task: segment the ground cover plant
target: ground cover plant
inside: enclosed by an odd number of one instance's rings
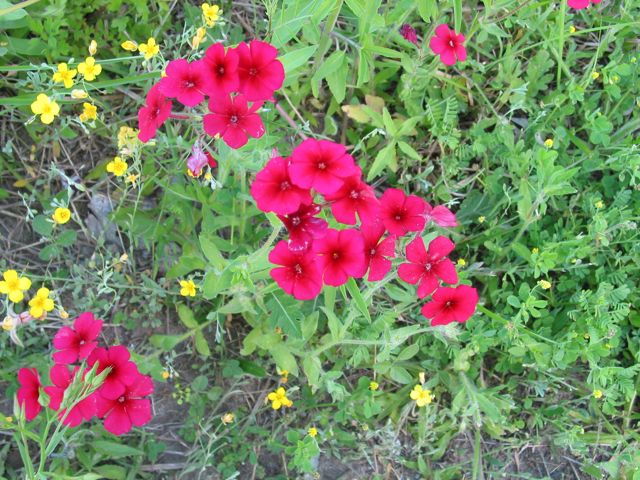
[[[277,479],[640,478],[639,421],[640,358],[639,269],[640,160],[639,3],[632,0],[579,1],[289,0],[194,2],[0,0],[1,147],[0,152],[0,478],[57,479]]]

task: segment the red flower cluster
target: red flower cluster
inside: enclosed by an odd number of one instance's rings
[[[265,101],[273,101],[273,93],[282,86],[284,79],[284,67],[278,59],[276,47],[254,39],[249,44],[241,43],[235,48],[226,48],[220,43],[210,45],[202,59],[190,62],[185,59],[172,60],[166,67],[166,76],[150,89],[144,106],[138,112],[140,141],[146,142],[155,136],[157,130],[170,116],[174,98],[184,106],[193,108],[209,97],[208,106],[210,113],[203,117],[204,131],[211,136],[220,136],[229,147],[236,149],[245,145],[249,137],[258,138],[264,134],[264,126],[257,112]],[[183,115],[175,115],[174,118],[190,118]]]
[[[271,269],[271,276],[285,292],[300,300],[313,299],[321,292],[323,285],[338,286],[345,284],[351,278],[362,278],[368,273],[368,281],[381,281],[393,266],[390,259],[396,257],[396,241],[409,233],[421,233],[430,220],[442,227],[457,226],[455,215],[444,206],[433,207],[422,199],[393,188],[387,189],[378,199],[373,188],[362,179],[362,172],[344,146],[327,140],[307,139],[295,148],[289,158],[277,156],[271,159],[257,175],[251,186],[251,193],[261,211],[276,213],[288,231],[289,239],[278,242],[269,255],[270,262],[278,267]],[[432,325],[443,325],[453,321],[464,322],[472,315],[478,300],[475,288],[461,285],[454,289],[441,287],[440,282],[454,284],[459,282],[455,266],[447,257],[454,248],[453,242],[443,236],[437,237],[426,249],[422,237],[418,236],[407,245],[406,254],[409,262],[401,265],[398,272],[401,279],[417,286],[420,299],[433,294],[432,300],[423,307],[423,314],[432,320]],[[353,227],[342,229],[329,228],[327,221],[318,216],[327,206],[336,222]],[[315,199],[317,193],[324,198],[324,203]]]
[[[32,368],[22,368],[18,373],[19,388],[17,394],[18,403],[25,408],[26,419],[30,421],[37,417],[43,407],[39,404],[40,390],[43,388],[49,398],[48,408],[58,412],[58,418],[66,425],[73,427],[97,417],[104,420],[105,429],[115,435],[121,435],[130,431],[133,425],[142,426],[151,420],[151,400],[145,397],[153,393],[154,387],[150,377],[140,374],[135,363],[130,360],[130,353],[125,346],[115,346],[108,348],[98,347],[97,339],[102,329],[102,321],[95,319],[92,313],[87,312],[80,315],[75,321],[73,327],[65,326],[58,331],[53,340],[53,346],[57,350],[52,356],[56,363],[50,370],[49,375],[52,385],[43,387],[38,374],[37,370]],[[96,375],[111,368],[100,387],[73,407],[67,414],[65,409],[60,409],[65,393],[82,367],[82,380],[96,363]],[[82,365],[71,365],[82,361]]]

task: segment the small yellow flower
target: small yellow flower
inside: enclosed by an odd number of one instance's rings
[[[549,281],[545,280],[540,280],[539,282],[538,280],[538,284],[542,289],[546,290],[550,289],[552,285]]]
[[[595,399],[599,399],[602,398],[603,394],[603,393],[601,390],[597,389],[593,391],[592,394]]]
[[[34,297],[29,301],[30,310],[29,308],[29,314],[34,318],[38,318],[42,317],[45,313],[54,310],[54,301],[49,297],[50,293],[50,290],[46,288],[39,288]]]
[[[73,78],[76,76],[77,72],[75,69],[69,70],[67,63],[61,63],[57,65],[57,70],[53,76],[53,81],[57,83],[63,83],[65,88],[71,88],[73,85]]]
[[[90,44],[88,48],[88,49],[90,56],[94,56],[96,54],[97,50],[97,43],[95,40],[91,40]]]
[[[373,391],[377,391],[379,389],[379,385],[378,382],[374,381],[371,381],[369,384],[369,390]]]
[[[97,120],[97,107],[91,103],[83,102],[83,112],[79,116],[80,122],[86,122],[90,120]]]
[[[313,427],[310,427],[307,432],[310,437],[314,438],[317,436],[318,432],[317,428]]]
[[[599,72],[595,71],[593,71],[591,75],[591,78],[594,80],[598,79],[600,75]]]
[[[466,262],[463,258],[459,258],[461,259],[458,259],[457,264],[458,266],[462,267],[466,266]]]
[[[134,128],[127,126],[122,126],[119,130],[117,135],[118,143],[118,147],[121,153],[131,155],[135,148],[140,142],[138,138],[138,130]]]
[[[71,217],[71,213],[69,209],[64,207],[59,207],[55,209],[55,210],[52,216],[54,222],[61,225],[67,223]]]
[[[226,425],[233,423],[233,422],[235,418],[234,414],[229,412],[229,413],[224,414],[221,418],[222,423]]]
[[[539,252],[539,248],[535,247],[534,248],[533,247],[531,251],[532,253],[533,254],[538,254]]]
[[[186,297],[195,297],[197,288],[195,284],[192,280],[181,280],[180,279],[179,284],[181,288],[180,291],[180,295]]]
[[[212,173],[208,171],[209,172],[206,172],[204,176],[204,180],[209,181],[210,181],[214,178],[213,177]]]
[[[545,147],[550,148],[552,148],[554,144],[554,140],[551,138],[549,138],[544,141],[544,143]]]
[[[14,323],[12,318],[8,316],[3,320],[2,325],[3,330],[8,331],[12,330],[13,329],[15,324]]]
[[[478,219],[477,219],[480,224],[484,223],[486,221],[486,217],[484,216],[479,216]]]
[[[95,63],[95,58],[91,56],[86,58],[84,62],[80,63],[77,68],[79,73],[83,75],[86,81],[93,81],[101,73],[102,69],[101,65]]]
[[[79,89],[73,89],[71,93],[71,97],[75,99],[84,99],[88,97],[88,93],[86,91]]]
[[[26,277],[19,277],[18,273],[14,270],[8,270],[3,273],[3,279],[0,283],[0,294],[8,295],[10,301],[14,303],[18,303],[22,301],[24,297],[23,292],[27,290],[31,287],[31,281]]]
[[[196,34],[192,37],[191,44],[191,45],[194,50],[199,48],[200,45],[206,35],[206,29],[203,27],[201,27],[197,29]]]
[[[138,174],[129,174],[126,178],[126,180],[128,183],[135,184],[139,176]]]
[[[272,402],[272,407],[274,410],[278,410],[282,407],[292,407],[293,403],[290,399],[288,399],[286,395],[286,391],[283,387],[279,387],[278,389],[268,394],[268,400]]]
[[[619,75],[615,74],[611,77],[611,82],[612,84],[616,83],[620,81],[620,79]]]
[[[129,40],[125,40],[121,45],[121,47],[125,50],[132,52],[138,51],[138,47],[137,43]]]
[[[168,371],[164,370],[161,375],[161,377],[165,380],[169,378],[170,376],[170,375]]]
[[[576,29],[573,25],[569,27],[569,32],[572,34],[576,33]]]
[[[39,94],[36,99],[31,105],[31,109],[33,113],[40,116],[40,120],[45,124],[51,124],[56,116],[59,115],[60,108],[58,104],[54,101],[50,99],[47,95],[43,94]]]
[[[60,318],[64,319],[68,319],[69,317],[69,313],[62,309],[58,311]]]
[[[128,168],[127,162],[123,160],[118,156],[117,156],[106,165],[106,171],[113,174],[118,177],[123,176],[126,172]]]
[[[600,209],[604,208],[604,204],[603,201],[600,200],[595,203],[595,207],[598,209]]]
[[[210,5],[207,3],[203,3],[201,6],[203,13],[204,18],[206,23],[208,27],[213,27],[218,20],[222,12],[222,11],[218,5]]]
[[[146,60],[150,59],[159,53],[159,46],[153,37],[150,37],[147,41],[147,43],[141,43],[138,48],[143,55]]]
[[[410,394],[410,398],[415,401],[418,407],[422,407],[427,405],[431,403],[434,397],[431,393],[431,391],[427,389],[423,389],[422,385],[416,385],[413,389]]]
[[[283,370],[279,372],[281,376],[280,381],[282,383],[287,383],[288,381],[288,377],[289,373],[287,370]]]

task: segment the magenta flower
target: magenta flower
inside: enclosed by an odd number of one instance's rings
[[[49,408],[55,411],[59,410],[66,390],[72,382],[73,377],[80,367],[75,367],[73,373],[70,372],[68,366],[59,364],[52,367],[49,374],[53,386],[43,387],[49,398]],[[95,416],[96,412],[96,392],[82,400],[70,410],[63,423],[71,427],[75,427],[82,423],[83,420],[89,420]],[[62,420],[67,409],[63,409],[58,414],[58,418]]]
[[[126,347],[120,345],[107,348],[96,348],[91,354],[88,359],[88,365],[92,367],[97,361],[99,365],[97,369],[98,374],[110,366],[111,370],[98,390],[101,396],[110,399],[115,399],[123,395],[127,387],[136,379],[139,374],[137,367],[134,362],[130,361],[130,353]]]
[[[333,286],[340,286],[347,282],[349,277],[360,278],[365,275],[367,265],[364,253],[364,241],[361,233],[354,229],[338,230],[328,229],[326,235],[313,243],[312,249],[318,256],[318,264],[323,276],[324,283]]]
[[[39,399],[41,384],[37,370],[34,368],[21,368],[18,372],[18,380],[20,387],[17,392],[17,400],[19,405],[24,408],[26,421],[32,421],[40,412],[42,408],[38,400]]]
[[[312,244],[315,239],[322,238],[326,233],[329,224],[324,220],[315,216],[321,211],[321,206],[314,203],[307,204],[301,203],[299,209],[292,213],[278,216],[285,226],[289,234],[289,249],[294,251],[305,250]]]
[[[456,61],[465,62],[467,55],[466,49],[463,44],[465,40],[465,36],[457,33],[449,28],[446,24],[440,24],[435,31],[435,36],[431,38],[429,46],[435,54],[439,55],[441,60],[444,64],[449,66],[454,65]]]
[[[325,195],[326,200],[331,202],[331,210],[336,220],[344,224],[352,225],[356,225],[356,212],[362,224],[375,222],[379,215],[380,206],[378,200],[375,195],[373,188],[361,180],[360,175],[360,170],[357,166],[358,170],[358,174],[348,177],[344,179],[341,187],[333,193]]]
[[[380,215],[386,229],[392,234],[398,236],[402,236],[409,232],[418,232],[423,230],[426,222],[425,218],[423,214],[425,209],[425,201],[418,197],[413,195],[407,196],[402,190],[391,188],[385,191],[380,199]]]
[[[264,212],[274,212],[280,215],[286,215],[295,212],[299,209],[301,204],[310,204],[312,199],[309,191],[294,185],[290,177],[288,164],[288,160],[281,157],[273,157],[257,175],[250,189],[251,194],[256,201],[258,208]]]
[[[419,42],[418,42],[416,30],[410,25],[408,24],[403,24],[400,29],[400,34],[408,41],[412,43],[417,46]]]
[[[103,323],[102,320],[96,320],[92,312],[85,312],[78,316],[74,322],[73,329],[68,326],[62,327],[56,334],[53,340],[53,347],[59,351],[52,354],[54,362],[62,364],[71,364],[77,361],[86,359],[97,346],[97,339],[101,331]]]
[[[603,0],[568,0],[568,6],[570,7],[578,10],[582,9],[587,8],[590,6],[590,2],[594,4],[599,4]]]
[[[104,418],[104,426],[107,431],[115,435],[121,435],[130,431],[133,426],[139,427],[149,422],[152,417],[150,399],[144,397],[152,394],[154,390],[152,379],[144,375],[137,374],[132,378],[131,382],[124,387],[120,395],[114,398],[103,395],[103,389],[98,390],[97,403],[97,413],[99,418]]]
[[[272,99],[274,92],[282,86],[285,77],[284,68],[281,62],[276,59],[278,53],[276,48],[269,44],[258,40],[252,40],[249,45],[242,43],[238,45],[236,49],[239,59],[238,69],[239,79],[239,86],[238,91],[246,96],[249,101],[263,101]]]
[[[478,294],[475,288],[465,285],[460,285],[454,288],[444,287],[438,288],[434,294],[431,301],[426,304],[422,307],[422,313],[427,319],[432,319],[431,326],[446,325],[454,321],[462,323],[468,320],[474,313],[478,300]]]
[[[232,148],[236,149],[240,148],[246,144],[249,136],[256,138],[261,137],[265,132],[264,126],[260,117],[256,112],[261,107],[262,103],[255,103],[249,108],[246,98],[242,95],[238,95],[234,97],[227,95],[210,99],[209,104],[209,108],[212,113],[205,115],[203,121],[205,132],[211,136],[220,135],[227,145]]]
[[[170,116],[173,102],[160,92],[158,83],[151,88],[147,94],[144,107],[140,108],[138,112],[139,133],[138,137],[141,142],[145,143],[155,136],[157,130],[166,120]]]
[[[424,215],[427,223],[430,221],[432,221],[441,227],[454,227],[458,226],[457,220],[455,214],[450,211],[447,207],[441,205],[439,206],[433,207],[427,202],[425,202],[425,208]]]
[[[412,284],[418,284],[417,294],[419,298],[423,298],[435,291],[439,285],[439,279],[450,284],[458,283],[458,277],[454,264],[446,257],[455,247],[452,241],[445,237],[439,236],[430,242],[427,252],[422,237],[417,237],[407,245],[406,252],[409,263],[401,264],[398,270],[399,277],[406,282]]]
[[[233,49],[228,49],[225,54],[225,47],[220,43],[215,43],[208,48],[202,61],[206,72],[205,93],[212,97],[231,93],[238,90],[239,83],[238,70],[239,59],[237,52]]]
[[[282,290],[300,300],[307,300],[315,298],[320,292],[322,288],[322,278],[318,268],[316,256],[312,251],[308,250],[293,251],[289,249],[286,241],[279,241],[269,255],[269,261],[273,264],[282,266],[270,270],[270,275]]]
[[[159,89],[162,94],[169,98],[175,98],[181,103],[189,107],[193,107],[204,101],[204,91],[208,72],[202,61],[195,61],[190,63],[184,59],[170,61],[166,68],[166,77],[162,78],[159,83]]]
[[[382,239],[386,230],[380,221],[375,223],[362,225],[360,230],[364,241],[364,250],[369,272],[367,279],[369,282],[382,280],[392,267],[392,262],[387,258],[395,258],[395,249],[396,237],[392,235]]]
[[[355,164],[353,158],[346,152],[346,148],[340,144],[325,140],[306,139],[293,150],[289,170],[293,182],[300,187],[308,189],[312,188],[323,194],[333,194],[343,185],[345,179],[359,173],[359,169]]]
[[[192,147],[192,153],[189,157],[187,161],[187,166],[189,170],[194,177],[198,177],[201,172],[203,167],[209,163],[210,154],[209,157],[202,149],[198,141],[196,141]]]

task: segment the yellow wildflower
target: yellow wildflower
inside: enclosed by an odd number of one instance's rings
[[[91,103],[83,102],[83,112],[79,116],[80,122],[85,122],[91,120],[97,120],[97,107]]]
[[[576,27],[572,25],[572,26],[569,27],[569,33],[573,34],[576,33]]]
[[[106,165],[106,171],[113,174],[118,177],[123,176],[126,172],[128,168],[127,162],[123,160],[118,156],[117,156]]]
[[[196,290],[197,288],[195,284],[192,280],[180,280],[179,283],[181,288],[180,291],[180,295],[187,297],[192,296],[190,297],[194,297],[196,294]]]
[[[139,176],[138,174],[129,174],[126,179],[127,182],[130,183],[135,184]]]
[[[600,200],[595,203],[595,207],[599,209],[601,209],[605,206],[604,205],[603,201]]]
[[[122,48],[128,51],[133,52],[137,51],[138,47],[137,43],[129,40],[125,40],[121,45]]]
[[[317,428],[313,427],[310,427],[308,430],[308,435],[313,438],[314,438],[317,436],[318,432]]]
[[[615,74],[611,77],[611,84],[616,83],[620,81],[620,79],[619,75]]]
[[[410,398],[415,401],[418,407],[422,407],[431,403],[434,397],[431,393],[431,391],[427,389],[423,389],[422,385],[415,385],[413,389],[410,394]]]
[[[466,262],[465,259],[461,258],[459,260],[458,258],[457,265],[461,267],[462,267],[466,266]]]
[[[58,104],[54,101],[50,99],[47,95],[43,94],[39,94],[36,99],[31,105],[31,109],[33,113],[40,116],[40,120],[45,124],[51,124],[56,116],[59,115],[60,108]]]
[[[531,251],[532,253],[533,254],[538,254],[539,252],[539,248],[535,247],[534,248],[533,247]]]
[[[485,216],[479,216],[478,218],[478,222],[481,224],[485,222],[486,218]]]
[[[67,208],[61,207],[57,207],[59,208],[56,208],[52,216],[54,222],[61,225],[66,223],[70,220],[71,216],[71,211]]]
[[[71,88],[73,85],[73,78],[76,76],[77,72],[75,69],[69,70],[67,63],[59,63],[57,66],[57,70],[53,76],[53,81],[57,83],[63,83],[65,88]]]
[[[290,399],[288,399],[286,395],[286,391],[283,387],[279,387],[278,389],[268,394],[268,400],[272,402],[272,407],[274,410],[278,410],[282,407],[292,407],[293,403]]]
[[[93,81],[101,73],[102,69],[101,65],[95,63],[95,58],[90,56],[86,58],[84,62],[80,63],[78,66],[78,72],[83,75],[86,81]]]
[[[554,144],[554,140],[551,138],[549,138],[544,141],[544,143],[545,147],[550,148],[552,148]]]
[[[374,391],[378,390],[379,389],[379,385],[378,382],[374,381],[371,381],[369,385],[369,390]]]
[[[12,318],[8,316],[3,320],[2,325],[3,330],[8,331],[12,330],[14,327],[14,323]]]
[[[204,180],[207,181],[211,181],[213,178],[213,176],[211,172],[207,171],[204,176]]]
[[[69,318],[69,314],[64,309],[60,309],[58,313],[59,313],[60,318],[64,319],[68,319]]]
[[[166,380],[167,379],[171,376],[170,375],[168,371],[164,370],[161,375],[162,378]]]
[[[49,297],[50,293],[50,290],[46,288],[39,288],[34,297],[29,301],[30,310],[29,308],[29,314],[34,318],[38,318],[42,317],[45,313],[54,310],[54,301]]]
[[[196,34],[192,37],[191,44],[191,45],[194,50],[198,48],[205,37],[206,35],[206,29],[203,27],[201,27],[197,29]]]
[[[221,418],[222,423],[226,425],[230,424],[234,421],[235,417],[234,414],[229,412],[229,413],[224,414]]]
[[[85,91],[81,89],[73,89],[71,93],[71,97],[75,99],[84,99],[88,97],[88,93]]]
[[[598,79],[600,75],[599,72],[595,71],[593,71],[591,75],[591,78],[594,80]]]
[[[203,3],[201,6],[203,13],[204,18],[206,23],[208,27],[213,27],[220,17],[222,11],[218,5],[211,5],[207,3]]]
[[[143,55],[146,60],[150,59],[159,53],[159,46],[153,37],[150,37],[147,41],[147,43],[141,43],[138,48]]]
[[[538,280],[538,284],[542,289],[546,290],[550,289],[552,285],[549,281],[545,280],[540,280],[539,282]]]
[[[10,301],[14,303],[18,303],[22,301],[24,297],[23,292],[27,290],[31,287],[31,281],[26,277],[19,277],[18,273],[14,270],[8,270],[3,273],[3,279],[0,283],[0,293],[3,294],[8,295]]]
[[[602,398],[603,394],[603,393],[601,390],[597,389],[593,391],[592,394],[595,399],[599,399]]]

